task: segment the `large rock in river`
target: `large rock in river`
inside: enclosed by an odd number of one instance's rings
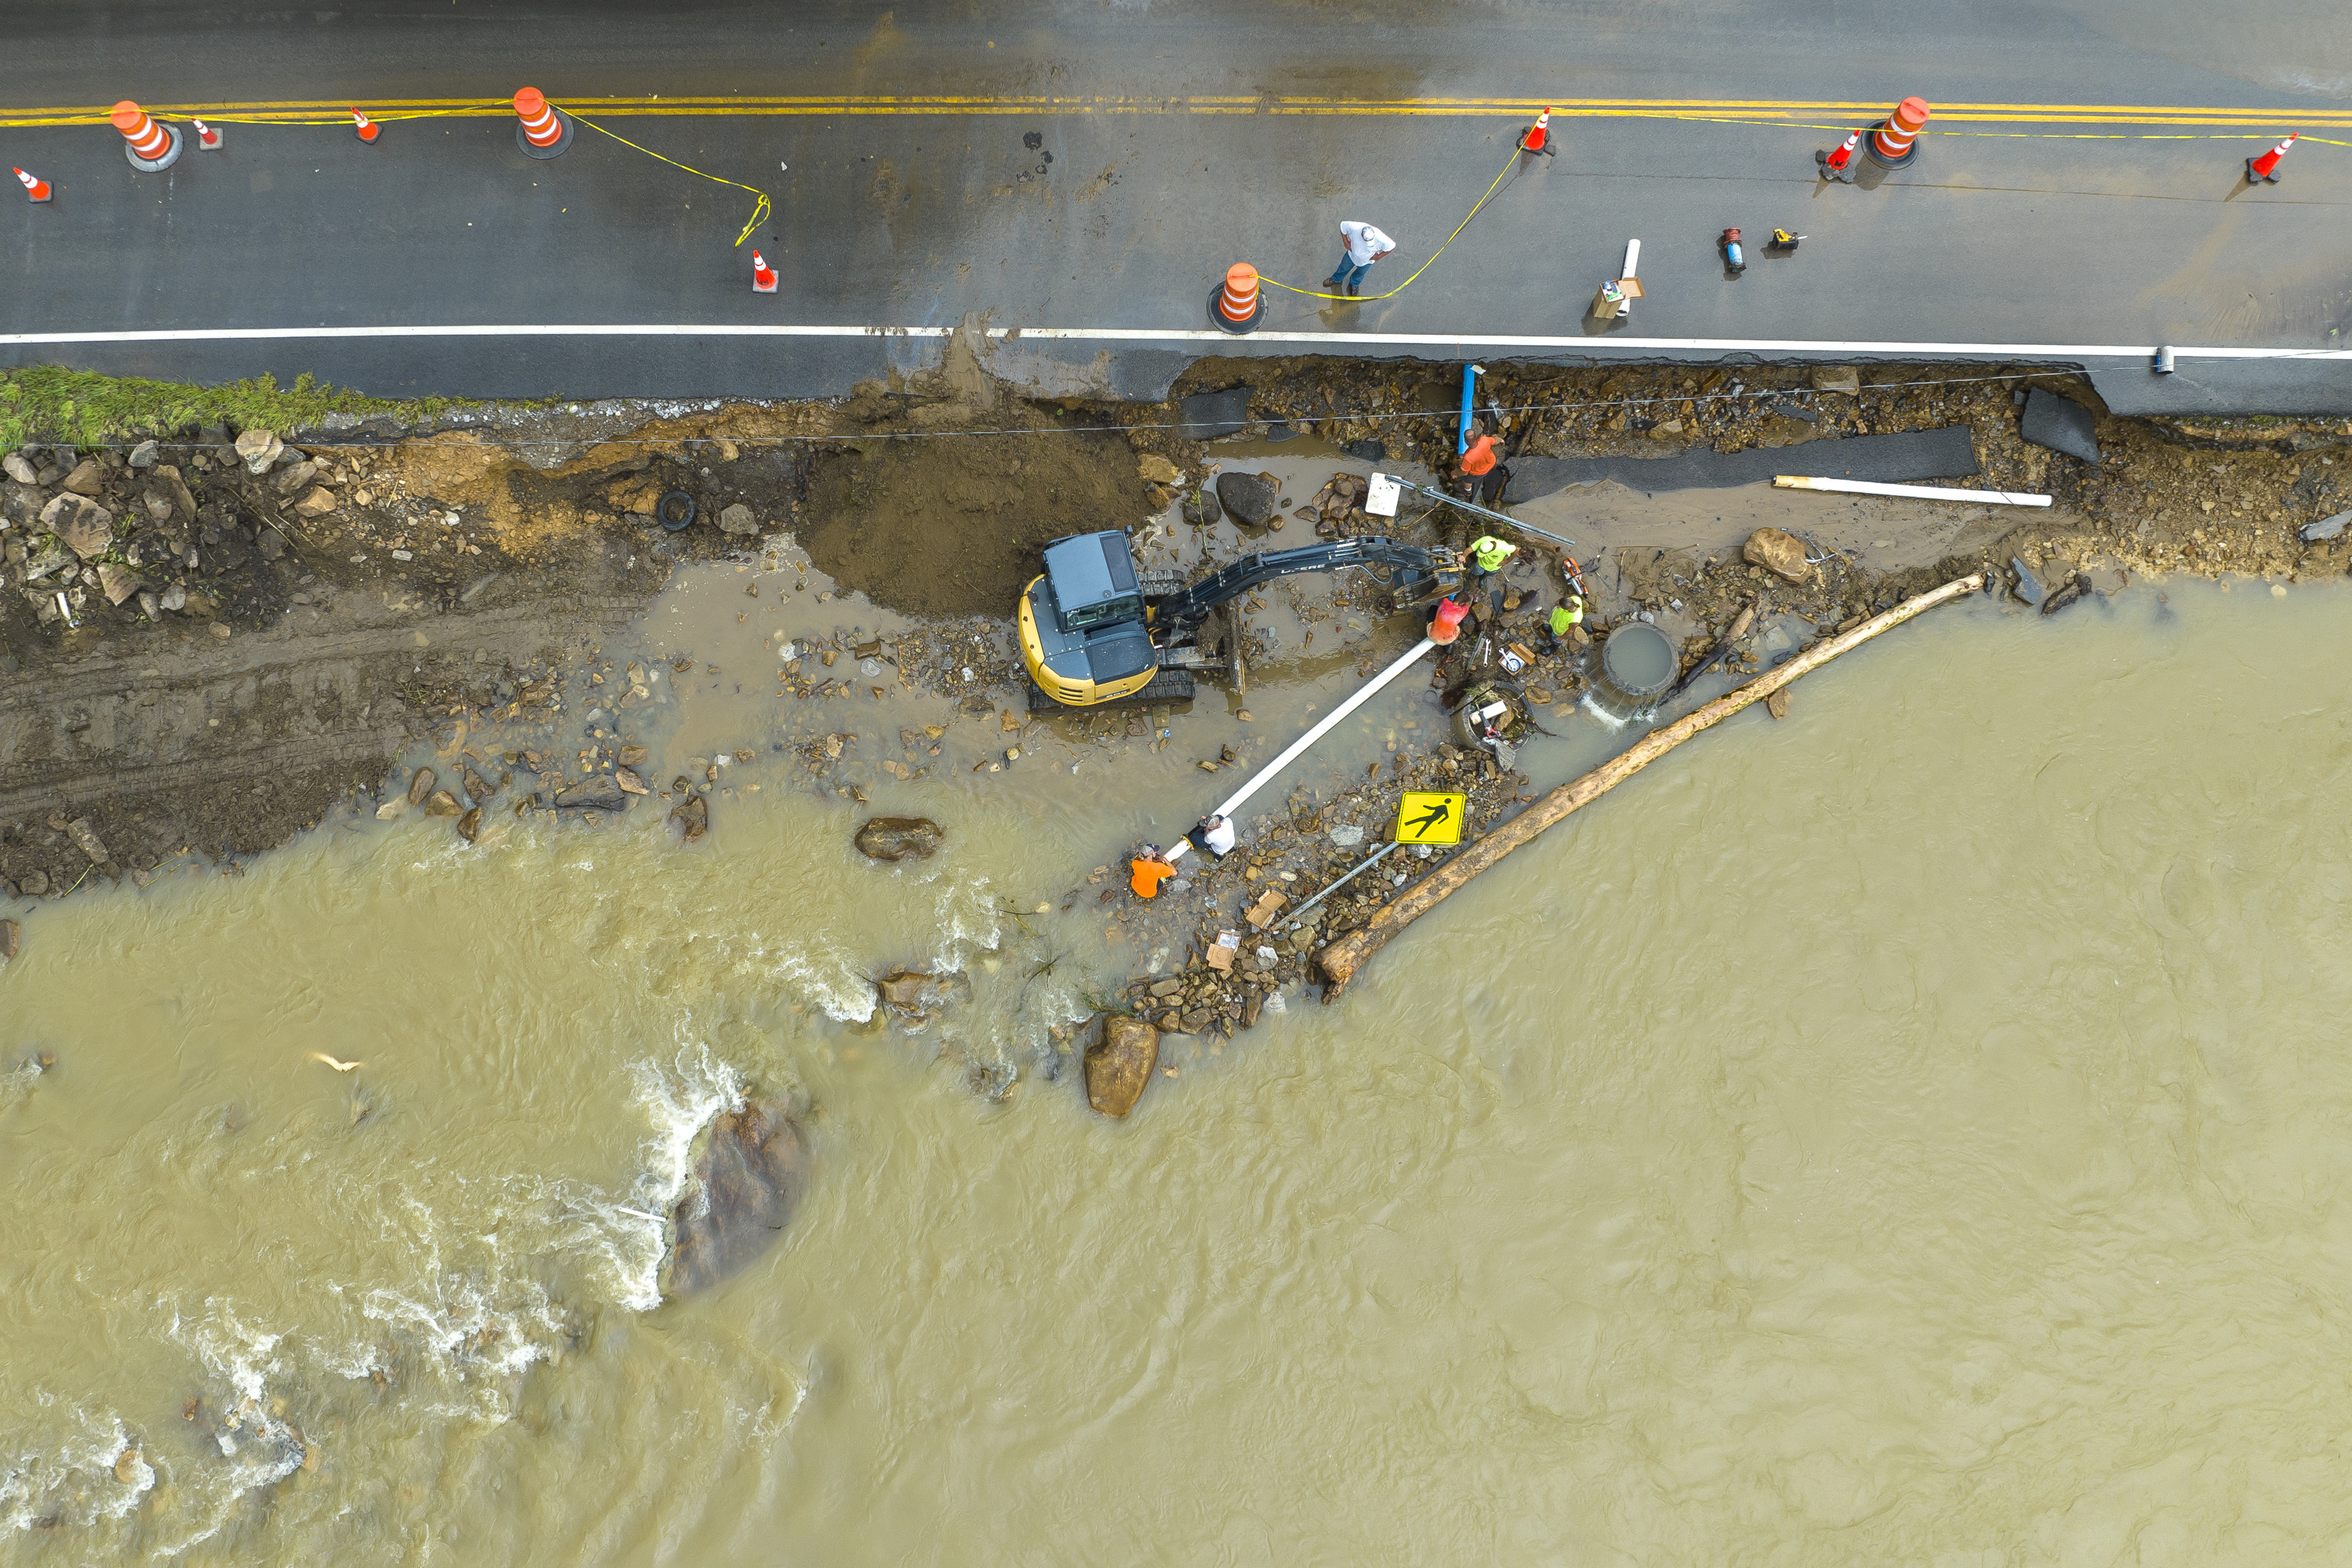
[[[1085,1051],[1084,1064],[1088,1103],[1098,1112],[1116,1118],[1126,1116],[1139,1100],[1158,1062],[1160,1031],[1150,1024],[1127,1016],[1112,1016],[1105,1019],[1102,1038]]]
[[[1238,523],[1248,526],[1264,526],[1275,517],[1280,503],[1279,487],[1255,475],[1228,472],[1218,475],[1215,485],[1216,495],[1223,509]]]
[[[780,1102],[746,1099],[738,1109],[717,1116],[695,1140],[692,1181],[669,1215],[670,1250],[663,1279],[663,1295],[675,1300],[705,1289],[744,1268],[773,1244],[789,1221],[805,1184],[807,1157],[804,1139]]]
[[[895,861],[906,858],[925,858],[934,853],[944,837],[941,827],[926,818],[879,817],[869,820],[857,831],[854,842],[859,852],[877,860]]]

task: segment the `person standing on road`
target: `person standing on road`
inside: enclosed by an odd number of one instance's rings
[[[1370,266],[1395,248],[1393,239],[1370,224],[1349,219],[1339,226],[1343,240],[1343,259],[1335,272],[1326,282],[1327,288],[1338,289],[1343,286],[1348,297],[1359,297],[1359,286]]]

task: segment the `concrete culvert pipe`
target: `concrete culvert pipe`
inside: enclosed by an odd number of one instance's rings
[[[1647,622],[1628,621],[1612,629],[1602,645],[1600,660],[1601,678],[1595,688],[1595,699],[1609,710],[1627,714],[1646,710],[1672,684],[1678,670],[1679,656],[1670,637]]]

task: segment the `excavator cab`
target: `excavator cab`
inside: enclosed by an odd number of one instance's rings
[[[1149,685],[1159,668],[1159,657],[1149,634],[1145,597],[1127,533],[1109,531],[1056,540],[1044,551],[1045,573],[1029,583],[1018,608],[1019,633],[1024,666],[1040,689],[1064,706],[1091,706],[1133,696]]]

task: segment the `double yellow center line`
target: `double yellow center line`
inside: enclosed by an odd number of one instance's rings
[[[1543,104],[1536,99],[1435,98],[1386,100],[1273,95],[1190,96],[1157,99],[1108,96],[907,95],[903,96],[563,98],[560,106],[599,116],[709,116],[794,117],[1118,114],[1368,117],[1530,117]],[[2065,104],[1937,103],[1929,130],[1963,126],[2104,126],[2273,133],[2288,131],[2352,130],[2352,110]],[[1812,127],[1864,123],[1885,116],[1890,101],[1666,99],[1559,100],[1549,105],[1554,118],[1707,120]],[[347,122],[352,100],[148,104],[149,113],[169,120],[198,118],[232,124],[321,124]],[[499,118],[514,114],[509,99],[359,100],[372,119]],[[106,124],[111,105],[0,110],[0,129]]]

